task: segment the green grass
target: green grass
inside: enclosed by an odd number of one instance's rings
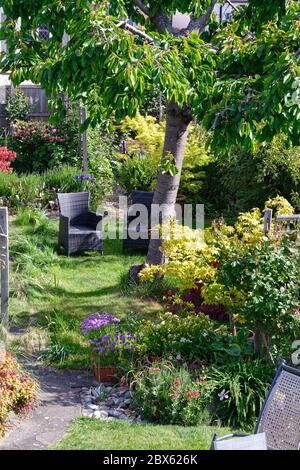
[[[122,251],[122,240],[105,240],[104,245],[104,257],[98,253],[87,253],[81,256],[68,257],[58,253],[57,240],[58,225],[57,221],[46,222],[42,219],[29,226],[24,218],[25,226],[19,216],[18,222],[10,221],[11,254],[15,260],[12,264],[11,283],[12,296],[10,309],[14,323],[23,327],[33,326],[43,328],[49,332],[54,349],[51,357],[60,367],[82,367],[86,366],[89,353],[80,334],[80,323],[85,316],[96,311],[106,311],[121,317],[131,312],[140,314],[144,317],[154,317],[161,307],[160,303],[147,295],[147,289],[136,288],[125,286],[124,280],[131,265],[143,263],[144,255],[124,255]]]
[[[132,424],[122,421],[113,421],[105,422],[90,418],[78,418],[72,424],[67,435],[56,445],[55,449],[64,450],[208,450],[215,432],[222,435],[232,432],[230,429],[203,425],[192,427]]]

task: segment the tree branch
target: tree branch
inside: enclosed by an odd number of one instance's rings
[[[138,36],[139,36],[145,40],[150,43],[154,43],[154,39],[150,36],[127,22],[127,20],[125,20],[117,24],[118,29],[119,28],[123,28],[129,31]]]
[[[190,22],[187,28],[183,29],[176,34],[180,35],[185,35],[195,31],[199,32],[199,34],[203,33],[208,22],[213,12],[215,6],[217,2],[217,0],[213,0],[212,5],[208,8],[206,12],[198,18],[193,17],[190,21]]]
[[[228,3],[235,11],[239,11],[238,7],[237,6],[233,4],[231,0],[225,0],[227,4]]]
[[[136,5],[140,11],[146,15],[146,16],[150,17],[150,11],[148,7],[144,4],[142,0],[134,0]]]

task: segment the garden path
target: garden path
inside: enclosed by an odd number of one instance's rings
[[[65,434],[72,420],[80,415],[81,411],[81,407],[80,392],[82,387],[89,387],[93,382],[93,377],[89,372],[85,371],[63,370],[58,370],[46,367],[35,361],[27,361],[22,361],[24,366],[31,372],[39,384],[38,403],[37,407],[25,418],[20,418],[13,416],[9,423],[9,428],[7,434],[0,442],[0,450],[40,450],[47,449],[62,438]]]

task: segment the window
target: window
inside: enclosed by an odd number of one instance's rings
[[[46,25],[41,25],[38,29],[38,34],[40,39],[43,40],[48,40],[49,38],[49,29],[48,25],[44,24]]]

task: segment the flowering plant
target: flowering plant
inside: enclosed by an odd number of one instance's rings
[[[104,312],[102,313],[97,312],[90,315],[82,322],[81,327],[83,335],[87,338],[88,342],[92,348],[94,355],[96,354],[100,361],[101,365],[116,365],[116,363],[121,361],[129,353],[133,353],[137,339],[135,335],[129,332],[123,332],[120,327],[120,319],[114,316]]]
[[[12,411],[16,414],[26,413],[31,410],[35,403],[37,390],[37,384],[30,378],[28,374],[22,372],[21,368],[17,361],[8,353],[6,352],[3,363],[0,364],[0,435],[4,433],[6,427],[5,424],[10,411]]]
[[[11,161],[13,161],[16,157],[16,153],[8,149],[7,147],[3,146],[1,147],[0,148],[0,171],[4,172],[5,173],[10,173],[11,171],[10,164],[11,166]]]

